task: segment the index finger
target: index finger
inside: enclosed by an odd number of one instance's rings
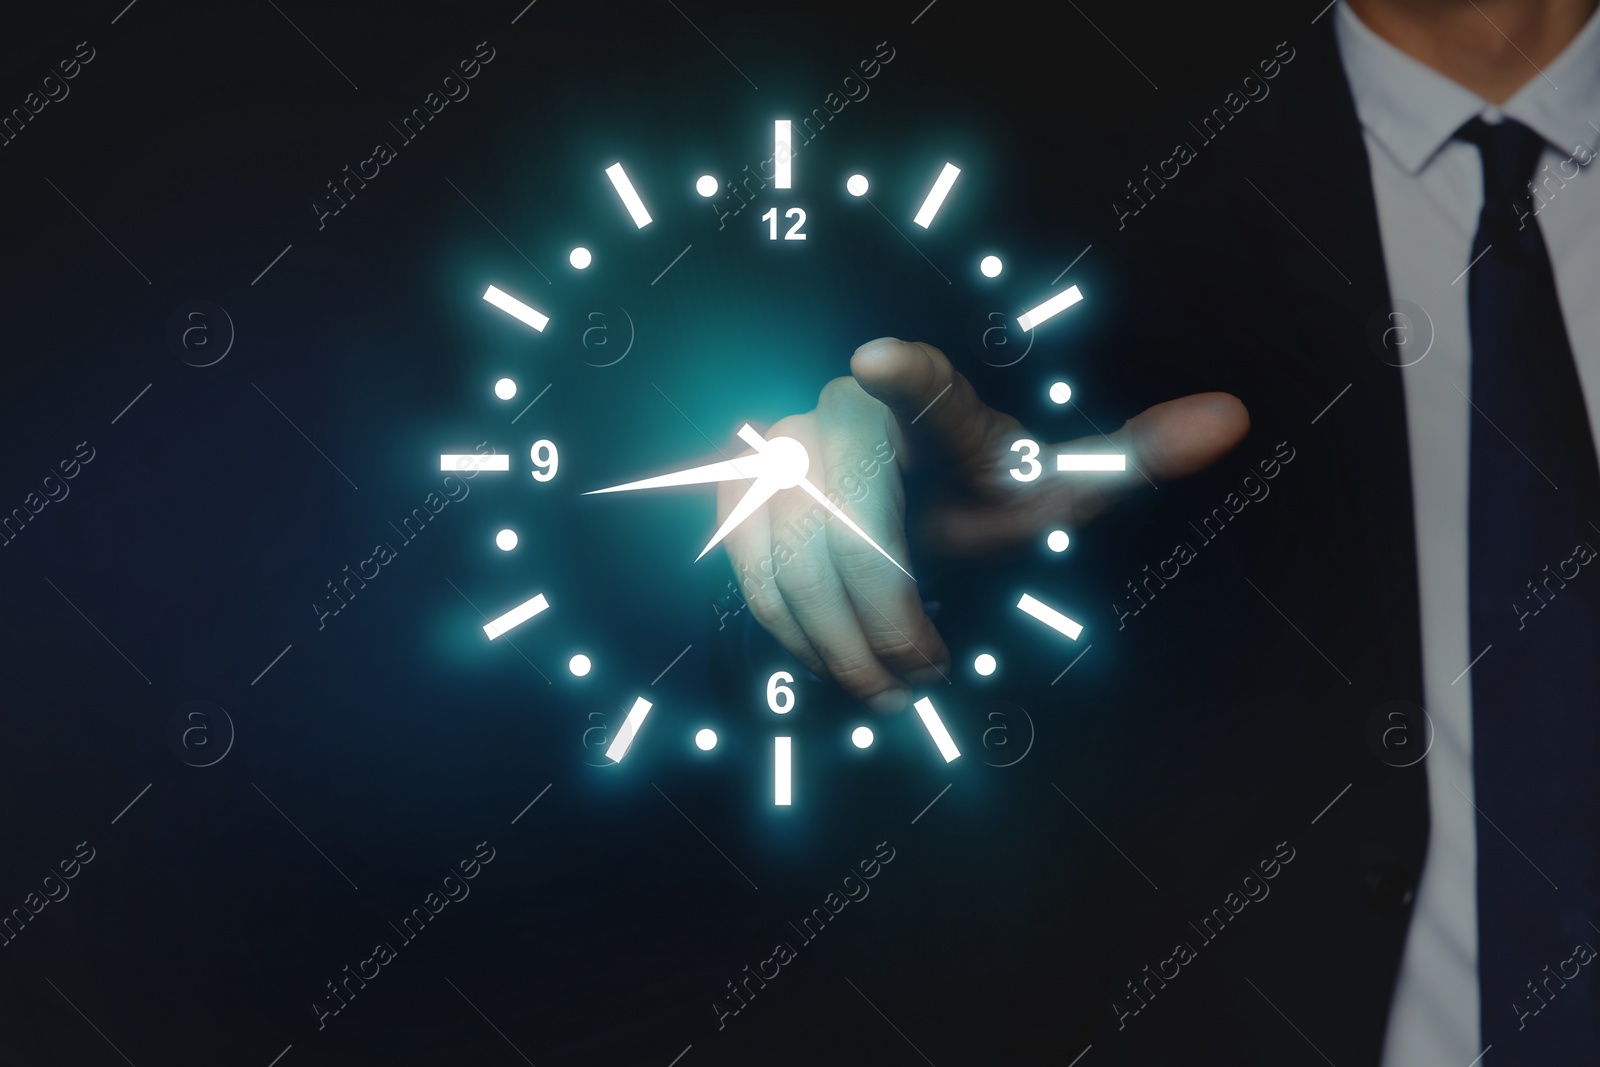
[[[870,341],[858,348],[851,358],[851,373],[863,390],[889,408],[901,432],[918,437],[957,465],[988,459],[986,451],[998,433],[1015,423],[982,401],[969,381],[956,370],[946,355],[931,345],[888,337]]]

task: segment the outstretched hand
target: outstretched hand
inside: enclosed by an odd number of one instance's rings
[[[1053,526],[1080,528],[1144,482],[1137,472],[1159,482],[1203,471],[1238,445],[1249,429],[1248,415],[1237,398],[1221,393],[1194,394],[1152,406],[1109,435],[1110,446],[1128,456],[1126,473],[1055,473],[1026,484],[1013,477],[1013,441],[1030,436],[1018,420],[985,404],[942,352],[924,343],[882,338],[859,347],[850,360],[851,375],[829,381],[811,412],[780,419],[765,436],[794,438],[811,456],[810,479],[884,551],[879,552],[816,500],[797,489],[784,489],[725,537],[741,591],[757,620],[816,675],[834,678],[844,689],[879,712],[899,711],[910,702],[910,688],[942,680],[951,662],[948,649],[923,609],[915,584],[884,553],[916,572],[907,558],[907,515],[903,473],[918,468],[941,470],[938,492],[911,512],[921,550],[943,556],[979,556],[1016,548]],[[718,491],[719,522],[733,511],[746,486],[724,482]],[[1097,437],[1041,448],[1044,458],[1058,451],[1105,451],[1106,438]]]

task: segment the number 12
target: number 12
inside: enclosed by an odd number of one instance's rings
[[[784,217],[797,219],[784,235],[784,240],[805,240],[808,236],[800,230],[805,223],[807,215],[803,209],[796,207],[788,210],[784,213]],[[761,221],[769,221],[770,239],[778,240],[778,221],[776,208],[771,208],[761,217]]]

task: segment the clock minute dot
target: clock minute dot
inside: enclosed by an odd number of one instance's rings
[[[847,179],[846,186],[847,191],[853,196],[858,197],[864,196],[869,188],[868,179],[863,175],[858,173],[852,175]]]
[[[1072,393],[1070,385],[1062,381],[1057,381],[1049,386],[1048,394],[1051,401],[1059,405],[1063,405],[1071,401]]]
[[[991,653],[981,653],[974,659],[974,670],[981,676],[990,676],[994,674],[997,668],[997,660]]]
[[[1069,547],[1070,539],[1068,533],[1064,530],[1057,529],[1050,532],[1047,536],[1046,543],[1051,552],[1062,553]]]
[[[588,268],[593,260],[592,254],[589,249],[583,246],[575,246],[569,254],[569,263],[576,269],[582,270]]]
[[[592,661],[587,655],[580,653],[571,657],[568,665],[570,673],[576,677],[586,677],[592,670]]]
[[[859,749],[865,749],[871,746],[874,740],[873,730],[866,726],[861,726],[854,729],[851,734],[851,742]]]
[[[992,278],[999,276],[1003,268],[1002,262],[998,256],[986,255],[980,262],[979,267],[980,271],[985,277]]]
[[[514,530],[508,528],[499,530],[495,537],[495,542],[498,548],[505,552],[509,552],[516,548],[519,541],[518,535]]]
[[[695,733],[694,742],[701,751],[709,751],[715,748],[718,742],[717,734],[711,728],[704,728]]]
[[[497,380],[494,386],[494,392],[499,399],[508,401],[514,398],[517,392],[517,384],[512,378],[504,377]]]
[[[708,173],[699,177],[696,182],[695,189],[700,196],[707,198],[715,196],[720,188],[720,183],[716,177]]]

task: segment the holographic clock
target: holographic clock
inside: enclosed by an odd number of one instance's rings
[[[749,483],[742,496],[693,557],[685,544],[684,566],[710,566],[705,557],[778,494],[796,492],[807,495],[827,512],[828,519],[887,559],[910,582],[916,581],[906,560],[896,559],[866,532],[849,513],[849,501],[835,502],[815,484],[813,458],[796,438],[778,435],[765,437],[747,423],[735,434],[749,452],[713,462],[683,465],[618,485],[557,489],[572,507],[603,507],[606,495],[740,482]],[[482,639],[491,642],[522,628],[538,628],[541,645],[568,658],[568,671],[582,678],[597,667],[586,652],[562,648],[560,609],[536,588],[480,590],[484,602],[500,605],[500,613],[482,624]],[[557,480],[561,457],[556,442],[543,438],[488,455],[441,453],[440,470],[510,474],[525,455],[528,476],[540,484]],[[1010,444],[1009,475],[1019,483],[1033,482],[1051,469],[1062,472],[1123,472],[1127,466],[1122,454],[1062,452],[1046,458],[1039,442],[1021,437]],[[771,798],[775,806],[790,806],[805,792],[794,783],[796,735],[775,724],[770,746]],[[611,765],[621,765],[636,747],[652,744],[652,701],[641,695],[634,699],[604,753]],[[930,696],[923,695],[912,704],[930,743],[929,755],[950,764],[962,757],[962,746]],[[755,240],[795,242],[808,240],[810,220],[802,207],[778,204],[760,216]],[[608,181],[633,225],[642,230],[654,221],[643,196],[620,161],[595,168]],[[946,200],[959,193],[961,169],[946,162],[909,222],[926,230],[934,225]],[[552,317],[499,285],[485,283],[482,300],[542,336]],[[1078,286],[1072,284],[1015,317],[1016,326],[1032,338],[1033,332],[1083,299]],[[1085,628],[1055,606],[1025,592],[1014,607],[1075,644]],[[795,176],[791,121],[777,118],[773,125],[772,186],[777,190],[793,189]],[[782,669],[768,674],[763,693],[751,693],[752,703],[762,700],[778,725],[795,706],[794,673]],[[836,737],[807,738],[806,743],[872,747],[877,737],[864,720]],[[684,179],[703,198],[715,197],[724,183],[708,174]],[[866,174],[837,175],[850,197],[865,197],[871,185]],[[713,752],[720,741],[713,723],[695,729],[692,741],[701,751]],[[1000,257],[989,253],[978,260],[978,272],[987,279],[999,278],[1005,267]],[[586,271],[595,263],[589,247],[572,247],[567,258],[573,270]],[[971,661],[980,677],[995,673],[998,662],[993,652],[980,652]],[[1063,553],[1071,541],[1066,530],[1050,530],[1045,543],[1051,553]],[[494,534],[497,546],[508,553],[517,547],[520,535],[509,527]],[[1056,405],[1065,405],[1073,395],[1067,382],[1051,383],[1047,394]],[[493,384],[497,397],[508,402],[518,395],[517,382],[503,377]]]

